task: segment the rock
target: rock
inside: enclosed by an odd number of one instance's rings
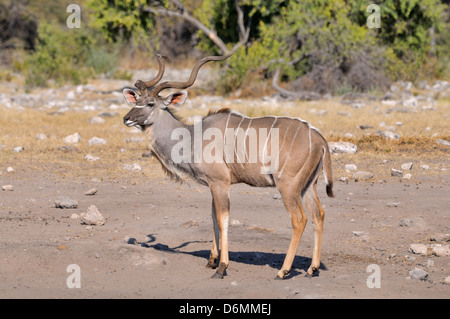
[[[358,167],[354,164],[345,164],[344,167],[345,170],[348,171],[356,170],[357,168]]]
[[[143,137],[133,137],[129,138],[126,138],[125,141],[127,143],[140,143],[145,141],[145,138]]]
[[[10,167],[9,167],[5,170],[9,173],[10,173],[14,172],[14,168]]]
[[[401,165],[401,169],[404,170],[411,170],[413,166],[413,163],[411,162],[407,162],[409,163],[405,163]]]
[[[362,124],[364,125],[359,125],[358,127],[363,130],[370,129],[374,127],[370,125],[366,125]]]
[[[14,186],[12,185],[3,185],[2,188],[3,191],[12,191],[14,190]]]
[[[399,170],[393,169],[391,169],[391,176],[400,177],[404,176],[403,175],[403,172]]]
[[[129,164],[124,164],[124,168],[125,170],[136,171],[141,171],[142,169],[141,165],[140,165],[136,163],[135,163],[131,165]]]
[[[437,139],[436,142],[439,144],[446,146],[450,146],[450,141],[445,140],[441,139]]]
[[[93,117],[89,118],[88,122],[91,124],[103,124],[107,121],[105,119],[99,116],[91,116]]]
[[[418,102],[417,98],[413,97],[406,99],[402,101],[402,105],[406,107],[414,108],[418,107]]]
[[[78,207],[78,202],[75,200],[70,199],[64,196],[61,197],[54,201],[56,209],[57,208],[66,209],[73,209]]]
[[[374,177],[374,176],[371,172],[365,171],[359,171],[355,173],[354,172],[353,177],[354,181],[364,180],[368,180]]]
[[[400,204],[400,202],[388,202],[387,205],[389,207],[398,207]]]
[[[348,183],[349,180],[348,177],[341,177],[340,176],[339,181],[346,183]]]
[[[90,161],[96,161],[100,159],[101,158],[88,154],[84,156],[85,160]]]
[[[410,274],[411,279],[415,279],[422,280],[424,281],[428,279],[429,274],[426,272],[418,268],[414,268],[416,269],[409,271],[409,276]]]
[[[79,143],[81,141],[81,137],[77,131],[76,133],[75,133],[64,138],[64,142],[70,144]]]
[[[352,231],[352,234],[357,237],[363,236],[367,234],[363,231]]]
[[[81,217],[79,215],[74,213],[75,214],[73,214],[69,217],[72,219],[77,219]]]
[[[409,218],[405,218],[400,221],[399,226],[404,227],[409,227],[414,225],[414,223],[413,219]]]
[[[89,146],[90,145],[103,145],[107,144],[107,141],[105,139],[96,137],[94,137],[92,138],[88,141]]]
[[[338,153],[336,154],[343,153],[348,153],[355,154],[357,150],[357,146],[355,144],[348,142],[329,142],[328,145],[329,145],[330,153]]]
[[[394,133],[390,131],[384,131],[383,133],[382,131],[382,136],[389,139],[393,140],[397,140],[401,138],[400,137],[399,135]]]
[[[439,257],[446,256],[450,256],[450,250],[449,245],[447,245],[443,246],[439,244],[435,244],[433,245],[432,246],[432,254]]]
[[[282,199],[282,198],[281,194],[277,193],[275,194],[274,194],[272,198],[275,199]]]
[[[427,255],[427,246],[423,244],[411,244],[409,248],[409,252],[410,251],[415,254],[423,255]]]
[[[24,151],[24,147],[20,146],[16,147],[15,146],[14,151],[15,153],[19,153],[23,151]]]
[[[99,226],[104,225],[105,221],[105,219],[99,211],[95,205],[92,205],[88,207],[87,212],[83,213],[80,214],[81,222],[82,224]]]
[[[84,195],[91,196],[96,194],[98,190],[97,188],[93,188],[89,190],[84,193]]]
[[[445,278],[444,281],[445,284],[450,284],[450,276],[449,276]]]
[[[402,176],[404,177],[401,178],[406,179],[411,179],[412,177],[413,176],[409,173],[406,174]]]
[[[40,133],[36,135],[35,138],[37,140],[46,140],[48,138],[47,135],[43,134],[44,133]]]
[[[428,165],[421,165],[420,167],[424,170],[429,170],[430,168],[430,166]]]

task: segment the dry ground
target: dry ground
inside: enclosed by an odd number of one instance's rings
[[[312,225],[308,222],[289,278],[282,281],[274,280],[289,245],[291,229],[289,219],[280,200],[272,199],[277,190],[270,188],[257,189],[242,185],[233,185],[231,193],[231,215],[234,222],[230,229],[230,265],[224,280],[211,280],[212,271],[204,268],[212,243],[211,201],[208,189],[192,182],[180,185],[166,179],[155,160],[141,156],[147,149],[146,142],[128,143],[125,139],[139,136],[120,122],[127,109],[119,108],[116,116],[108,117],[105,124],[91,125],[87,120],[99,111],[69,111],[60,113],[49,110],[0,108],[0,185],[14,185],[14,191],[0,191],[0,298],[325,298],[449,298],[450,285],[443,282],[450,274],[450,256],[413,255],[408,248],[413,243],[433,244],[429,237],[449,232],[449,148],[436,143],[436,139],[449,139],[450,103],[439,100],[435,111],[385,114],[386,106],[374,101],[361,109],[354,109],[335,100],[286,104],[275,107],[261,103],[261,107],[251,106],[255,101],[224,102],[224,104],[251,116],[268,114],[298,116],[318,127],[329,141],[350,141],[358,145],[358,153],[333,156],[336,199],[326,198],[322,182],[319,190],[326,212],[320,276],[310,279],[303,277],[311,260],[313,241]],[[70,216],[84,212],[93,203],[107,220],[104,226],[86,226]],[[381,121],[390,127],[400,120],[404,124],[396,129],[401,140],[392,141],[367,134],[379,129]],[[354,182],[343,165],[355,163],[359,170],[369,170],[375,175],[372,180]],[[69,276],[67,266],[77,264],[81,272],[81,288],[68,289],[66,281]],[[405,179],[390,176],[390,170],[406,162],[413,162],[412,179]],[[368,266],[374,264],[380,267],[381,288],[367,288]],[[61,196],[77,199],[79,206],[75,209],[56,209],[53,201]],[[70,150],[59,150],[66,136],[77,131],[83,139]],[[428,279],[424,281],[409,278],[409,271],[417,267],[429,273]],[[180,115],[206,114],[209,104],[204,109],[190,108],[180,110]],[[107,139],[108,145],[90,146],[86,141],[95,136]],[[142,171],[124,171],[124,164],[140,163]],[[101,157],[97,162],[85,161],[85,154]],[[93,186],[99,190],[93,197],[83,194]],[[39,132],[48,135],[46,140],[35,140]],[[131,245],[126,242],[131,237],[143,245]],[[372,125],[374,129],[360,130],[360,124]],[[14,153],[13,148],[22,145],[24,152]],[[352,116],[337,115],[339,111],[351,112]],[[410,226],[401,226],[401,221],[408,218]],[[351,180],[347,183],[338,182],[344,176]],[[364,236],[354,236],[355,231],[364,232]],[[429,170],[420,169],[420,165],[429,165]],[[104,98],[93,94],[92,99]]]

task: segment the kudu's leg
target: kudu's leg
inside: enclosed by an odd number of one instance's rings
[[[219,256],[219,236],[220,232],[218,224],[215,206],[214,202],[214,198],[213,197],[212,204],[212,211],[211,216],[212,214],[213,228],[213,243],[209,258],[206,267],[209,268],[215,269],[217,266],[216,261]]]
[[[314,242],[313,256],[311,265],[307,271],[307,276],[312,276],[318,273],[320,265],[320,259],[321,247],[323,228],[325,213],[318,198],[316,186],[317,186],[317,179],[305,196],[305,205],[307,209],[310,213],[312,218],[315,233]]]
[[[213,199],[213,203],[214,207],[213,212],[215,211],[217,224],[220,232],[220,259],[219,266],[212,278],[223,278],[224,275],[229,263],[228,248],[228,236],[229,214],[229,208],[230,206],[228,190],[230,185],[221,183],[219,184],[211,185],[210,187]],[[217,237],[213,240],[217,242]]]
[[[307,222],[307,217],[304,211],[300,197],[296,192],[283,192],[280,190],[283,200],[285,206],[291,218],[292,228],[292,235],[289,247],[282,267],[278,273],[276,279],[284,279],[285,276],[289,274],[301,237]]]

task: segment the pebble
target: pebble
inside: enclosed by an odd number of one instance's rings
[[[423,270],[419,269],[421,268],[416,268],[413,270],[409,271],[409,275],[411,278],[412,279],[416,279],[420,280],[425,281],[428,279],[429,274]]]
[[[84,195],[91,196],[96,194],[98,190],[97,188],[93,188],[89,190],[84,193]]]
[[[272,198],[275,199],[282,199],[282,198],[281,194],[277,193],[275,194],[274,194]]]
[[[415,254],[423,255],[427,255],[427,246],[423,244],[411,244],[409,248],[409,252],[410,251]]]
[[[9,173],[10,173],[14,172],[14,168],[10,167],[9,167],[5,170]]]
[[[450,256],[450,249],[448,245],[444,246],[443,246],[439,244],[435,244],[433,245],[432,246],[432,254],[439,257],[448,256]]]
[[[413,163],[411,162],[407,162],[409,163],[405,163],[401,165],[401,169],[404,170],[411,170],[413,166]]]
[[[14,151],[15,153],[19,153],[23,151],[24,151],[24,147],[20,146],[16,147],[15,146]]]
[[[54,201],[55,207],[58,208],[65,209],[65,208],[69,209],[73,209],[78,207],[78,202],[75,200],[70,199],[64,196],[63,196]]]
[[[387,205],[389,207],[397,207],[402,203],[398,202],[388,202]]]
[[[136,163],[135,163],[131,165],[129,164],[124,164],[124,167],[122,167],[126,170],[135,171],[140,171],[142,170],[142,166]]]
[[[46,140],[48,138],[47,135],[43,134],[44,133],[40,133],[36,135],[35,138],[37,140]]]
[[[436,142],[441,145],[448,146],[450,146],[450,141],[445,140],[441,139],[437,139]]]
[[[330,153],[335,153],[337,154],[342,153],[348,153],[355,154],[357,151],[357,145],[354,144],[349,142],[329,142],[328,145],[329,145]]]
[[[2,188],[3,191],[12,191],[14,190],[14,186],[12,185],[3,185]]]
[[[424,170],[429,170],[430,168],[430,166],[428,165],[421,165],[420,167]]]
[[[354,164],[345,164],[344,167],[345,170],[348,171],[356,170],[357,168],[358,167]]]
[[[99,226],[104,225],[105,221],[105,219],[99,211],[95,205],[92,205],[88,207],[87,212],[83,213],[80,214],[81,222],[82,224]]]
[[[105,139],[97,137],[94,137],[92,138],[88,141],[89,146],[90,145],[103,145],[107,144],[107,141]]]
[[[76,133],[75,133],[64,138],[64,142],[70,144],[79,143],[81,141],[81,137],[77,131]]]
[[[96,161],[100,159],[101,158],[88,154],[84,156],[85,160],[90,161]]]
[[[391,169],[391,176],[397,177],[401,177],[403,176],[403,172],[399,170],[395,169]]]
[[[353,178],[355,181],[362,180],[368,180],[374,177],[374,176],[371,172],[365,171],[359,171],[353,174]]]

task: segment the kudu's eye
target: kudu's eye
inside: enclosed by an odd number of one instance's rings
[[[153,107],[154,105],[154,103],[152,102],[150,103],[149,104],[148,102],[147,107]]]

